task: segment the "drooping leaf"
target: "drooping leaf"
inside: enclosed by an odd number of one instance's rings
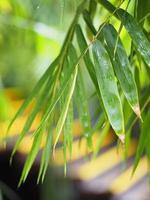
[[[109,121],[119,138],[124,142],[124,136],[125,138],[124,131],[124,120],[123,116],[122,107],[118,90],[116,80],[110,59],[107,52],[100,41],[96,40],[93,44],[92,49],[95,65],[95,69],[99,86],[100,91],[105,110],[107,114]]]
[[[144,1],[144,2],[143,4],[143,0],[137,0],[136,3],[137,1],[136,10],[136,17],[137,19],[140,23],[141,25],[141,21],[143,25],[144,21],[145,17],[149,14],[150,8],[150,1]]]
[[[83,128],[83,133],[87,140],[89,146],[90,148],[92,144],[91,135],[91,130],[90,117],[89,117],[90,115],[88,106],[88,102],[86,93],[84,84],[82,75],[80,74],[82,73],[80,69],[79,70],[77,82],[76,95],[77,107],[79,111],[79,116],[81,123],[81,124]],[[71,62],[75,63],[77,59],[77,55],[75,49],[70,50],[70,62]]]
[[[81,123],[81,124],[83,128],[83,133],[84,137],[88,138],[87,139],[88,145],[90,148],[92,145],[92,141],[91,124],[90,115],[88,103],[87,96],[85,88],[81,70],[79,70],[77,82],[76,94],[76,98],[77,108],[79,112],[79,116]]]
[[[52,143],[53,135],[51,129],[49,129],[47,134],[45,147],[44,147],[41,160],[40,168],[38,176],[37,183],[39,183],[41,177],[42,183],[43,181],[46,173],[47,167],[48,169],[49,160],[51,160],[52,150]]]
[[[53,81],[53,77],[52,79],[51,76],[50,76],[39,98],[37,98],[37,101],[35,106],[29,116],[23,128],[23,129],[19,135],[19,136],[16,143],[15,144],[11,157],[12,159],[12,157],[15,153],[18,148],[18,147],[20,144],[25,135],[27,134],[30,129],[31,126],[35,118],[38,114],[40,110],[44,104],[45,101],[48,95],[48,91],[47,93],[48,89],[49,91],[50,92]]]
[[[89,7],[89,13],[92,19],[93,19],[96,13],[97,6],[97,2],[94,0],[90,0]]]
[[[76,82],[77,75],[78,71],[78,66],[76,66],[74,72],[71,77],[71,80],[69,82],[69,87],[67,95],[66,93],[66,98],[62,109],[61,114],[58,121],[56,128],[56,135],[57,133],[56,139],[54,143],[54,150],[57,143],[61,133],[63,127],[66,119],[70,103],[74,90]]]
[[[68,68],[67,76],[65,76],[63,81],[56,94],[55,93],[55,98],[54,96],[53,101],[49,102],[49,103],[45,112],[43,115],[42,120],[41,118],[41,122],[38,128],[39,130],[43,123],[46,124],[48,119],[49,119],[49,118],[55,107],[59,101],[66,88],[67,88],[70,82],[71,77],[73,73],[77,67],[78,61],[76,61],[76,63],[74,65],[70,66],[69,70]]]
[[[120,20],[128,32],[132,40],[134,45],[139,53],[143,58],[146,64],[150,67],[150,43],[145,35],[142,30],[142,29],[134,17],[132,17],[129,13],[122,9],[116,9],[109,1],[103,0],[98,0],[98,2],[102,5],[116,17]]]
[[[45,72],[43,76],[42,76],[38,82],[35,87],[30,94],[26,99],[11,121],[8,127],[7,133],[9,131],[11,127],[14,122],[19,116],[23,114],[24,111],[27,107],[32,101],[39,93],[39,92],[45,83],[47,81],[48,77],[52,75],[55,68],[57,64],[58,60],[58,59],[57,57]]]
[[[119,9],[118,11],[117,9],[117,14],[125,27],[132,39],[133,43],[135,46],[137,50],[141,55],[148,66],[150,67],[150,44],[148,40],[143,32],[141,28],[137,22],[135,18],[134,18],[127,12],[121,9]]]
[[[97,81],[95,77],[95,70],[92,62],[88,51],[87,51],[85,56],[83,58],[86,66],[88,70],[90,76],[97,90],[99,91],[98,89],[98,85]],[[88,46],[84,36],[80,26],[78,24],[76,27],[76,31],[77,39],[81,54],[82,53],[88,48]]]
[[[21,183],[25,181],[31,168],[36,157],[39,151],[41,142],[42,140],[43,132],[44,128],[42,127],[41,129],[37,130],[36,135],[35,135],[33,143],[29,154],[24,165],[20,180],[18,185],[19,187]]]
[[[90,17],[90,13],[86,10],[83,11],[83,16],[85,21],[89,28],[92,32],[95,36],[96,34],[96,30],[94,26],[93,25],[92,21]]]
[[[106,24],[103,28],[103,33],[107,46],[107,50],[111,59],[112,65],[113,63],[114,70],[121,86],[123,92],[129,103],[136,114],[140,117],[140,109],[139,105],[138,94],[136,85],[129,61],[125,50],[121,41],[119,37],[118,39],[118,34],[114,27],[110,24]],[[115,50],[115,46],[117,45],[116,50],[116,52]],[[114,51],[115,51],[115,55],[114,56]]]
[[[72,130],[73,132],[73,102],[70,102],[70,104],[68,112],[64,126],[63,131],[63,145],[64,161],[64,172],[66,176],[67,166],[67,159],[68,157],[67,158],[68,154],[71,158],[72,153],[72,149],[73,135]],[[69,155],[68,153],[69,151]]]

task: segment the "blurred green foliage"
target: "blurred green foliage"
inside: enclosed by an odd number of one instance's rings
[[[2,82],[5,87],[20,87],[23,91],[28,93],[32,88],[32,87],[39,77],[48,66],[52,59],[57,55],[64,36],[64,31],[67,25],[69,24],[76,6],[78,3],[77,1],[67,2],[60,0],[55,1],[51,0],[4,0],[0,2],[0,53],[0,74]]]

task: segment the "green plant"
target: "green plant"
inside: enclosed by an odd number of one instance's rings
[[[72,125],[74,117],[73,111],[76,106],[83,129],[83,137],[87,138],[87,146],[92,149],[92,135],[95,129],[102,127],[105,122],[110,123],[114,131],[126,148],[131,137],[132,129],[133,125],[138,121],[141,129],[135,162],[134,171],[144,150],[146,150],[146,154],[150,159],[150,150],[149,146],[150,140],[149,133],[150,127],[149,123],[150,117],[149,107],[150,95],[150,82],[149,78],[150,74],[150,53],[149,30],[149,19],[150,3],[141,0],[129,1],[115,1],[113,4],[106,0],[83,0],[78,6],[74,17],[70,26],[59,54],[46,71],[14,117],[8,128],[8,131],[17,117],[19,117],[34,100],[35,104],[16,143],[12,153],[14,155],[20,143],[29,130],[37,114],[42,111],[41,122],[33,134],[34,140],[33,145],[26,161],[19,184],[24,182],[36,157],[39,150],[43,134],[46,136],[46,143],[43,149],[41,164],[38,181],[44,178],[51,154],[55,151],[55,148],[61,134],[63,133],[64,153],[64,158],[66,158],[66,148],[71,152],[72,138]],[[99,116],[98,123],[91,125],[91,117],[89,109],[89,103],[91,99],[87,94],[87,83],[84,76],[85,72],[89,74],[90,80],[94,88],[94,94],[99,100]],[[56,138],[53,144],[53,127],[56,127]],[[98,29],[94,24],[98,21]],[[98,9],[102,9],[100,15]],[[108,12],[104,11],[105,7]],[[130,15],[127,11],[130,10]],[[99,136],[104,138],[104,135]]]

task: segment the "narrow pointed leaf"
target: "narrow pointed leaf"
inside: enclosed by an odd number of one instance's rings
[[[38,130],[34,138],[34,139],[31,150],[28,156],[24,166],[20,180],[18,185],[19,187],[21,183],[25,181],[31,168],[34,161],[39,151],[42,138],[43,132],[42,128],[41,130]]]
[[[83,133],[84,137],[88,138],[87,139],[88,145],[90,148],[92,145],[92,140],[91,135],[92,137],[91,128],[91,123],[89,110],[88,105],[87,96],[84,84],[83,79],[81,72],[81,70],[79,70],[77,83],[76,94],[77,107],[79,112],[79,116],[81,123],[81,124],[83,128]]]
[[[90,0],[89,7],[89,13],[92,19],[93,19],[96,13],[97,3],[95,0]]]
[[[109,1],[105,0],[96,0],[102,5],[116,17],[120,20],[125,27],[129,34],[132,39],[133,43],[137,50],[143,58],[146,64],[150,67],[150,43],[147,38],[143,32],[142,28],[140,26],[134,17],[129,14],[129,13],[122,9],[116,9]]]
[[[91,19],[90,16],[89,12],[86,10],[83,11],[83,16],[86,23],[89,28],[94,35],[96,35],[97,32],[96,31],[95,27],[94,27]]]
[[[32,101],[34,97],[36,97],[40,90],[43,86],[47,80],[50,75],[54,73],[53,72],[57,64],[58,60],[58,59],[57,57],[54,61],[45,72],[43,76],[40,79],[32,91],[30,95],[29,95],[21,106],[19,110],[18,110],[16,114],[11,121],[8,127],[7,133],[8,132],[14,122],[17,118],[18,117],[22,114],[23,114],[24,111],[31,102]]]
[[[77,63],[79,61],[75,61],[77,62],[73,65],[71,66],[70,67],[67,72],[67,76],[65,76],[63,81],[55,96],[53,100],[50,104],[49,103],[45,113],[44,114],[41,120],[41,122],[38,128],[39,130],[43,123],[47,124],[46,123],[54,109],[57,104],[62,96],[65,90],[68,86],[70,83],[71,77],[77,67]]]
[[[116,80],[111,62],[107,52],[100,41],[96,40],[93,44],[92,49],[95,65],[95,69],[100,90],[102,99],[104,106],[106,112],[110,123],[116,133],[120,139],[124,142],[124,121],[122,107],[118,90]]]
[[[71,159],[72,151],[73,133],[72,135],[73,127],[73,104],[71,101],[70,104],[68,112],[64,126],[63,131],[63,145],[64,161],[64,174],[66,175],[67,162],[68,156],[67,158],[68,154],[70,157]],[[69,151],[69,154],[68,153]]]
[[[11,157],[14,155],[20,144],[25,135],[27,134],[35,118],[39,112],[43,105],[48,95],[48,92],[46,91],[50,90],[52,84],[52,80],[54,80],[50,77],[45,86],[43,91],[40,95],[40,96],[37,100],[35,107],[34,106],[33,110],[29,116],[23,128],[23,129],[19,135],[19,138],[17,140],[17,142],[16,142],[14,147],[13,150]]]
[[[77,107],[79,108],[79,117],[81,121],[81,123],[83,127],[84,135],[87,139],[87,141],[90,148],[92,144],[91,136],[91,132],[90,117],[89,117],[90,115],[88,107],[87,96],[86,98],[86,93],[82,76],[81,75],[81,70],[79,70],[77,84],[76,93],[76,99],[78,103]],[[76,52],[74,48],[72,48],[72,54],[70,56],[70,62],[76,63],[74,62],[77,60],[77,56]]]
[[[69,85],[70,86],[68,90],[68,94],[67,92],[65,102],[62,109],[61,114],[58,121],[56,128],[56,132],[57,136],[55,141],[54,144],[54,150],[57,143],[61,133],[63,127],[66,119],[70,103],[74,90],[76,82],[77,75],[78,71],[78,66],[76,66],[75,69],[74,73],[71,78]]]
[[[88,70],[90,76],[96,88],[98,89],[98,85],[97,81],[95,77],[95,70],[92,62],[88,51],[87,51],[85,56],[83,58],[86,66]],[[77,24],[76,29],[77,39],[80,50],[81,54],[82,53],[86,50],[88,46],[85,38],[82,31],[80,26],[78,25]]]
[[[52,137],[53,139],[52,135],[52,131],[50,129],[47,134],[47,137],[45,146],[43,151],[42,156],[40,167],[39,174],[38,173],[38,178],[37,182],[39,183],[40,178],[42,178],[42,183],[43,181],[46,173],[47,167],[48,169],[49,160],[51,159],[52,149]]]
[[[139,105],[138,94],[136,85],[129,61],[125,50],[121,41],[119,37],[118,39],[118,34],[114,27],[110,24],[108,24],[103,27],[103,34],[107,45],[107,49],[116,74],[117,78],[118,79],[121,86],[123,92],[129,103],[136,114],[140,117],[140,110]],[[114,54],[115,47],[117,44],[115,55]]]
[[[150,1],[144,1],[144,2],[143,4],[143,0],[138,0],[137,3],[137,11],[136,15],[137,19],[140,23],[141,25],[141,21],[142,19],[142,24],[144,23],[144,19],[143,21],[144,17],[145,17],[149,14],[150,10]]]
[[[137,50],[141,55],[148,66],[150,67],[150,44],[148,40],[143,32],[141,28],[135,19],[127,12],[121,9],[119,9],[118,11],[117,9],[117,14],[120,19],[128,32],[132,39],[133,43],[135,46]]]

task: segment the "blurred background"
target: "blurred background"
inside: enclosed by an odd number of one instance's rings
[[[17,110],[21,100],[27,96],[43,73],[58,53],[66,33],[66,29],[69,25],[75,12],[78,1],[75,0],[71,1],[67,1],[59,0],[1,0],[0,3],[0,133],[1,131],[0,139],[2,136],[4,131],[3,127],[3,123],[13,116],[13,115]],[[60,195],[54,190],[54,186],[50,187],[50,180],[41,187],[36,185],[37,173],[37,166],[35,166],[30,175],[29,181],[17,191],[17,186],[23,165],[21,162],[22,156],[17,158],[13,165],[10,168],[9,163],[11,150],[3,151],[3,146],[5,145],[1,139],[0,144],[0,199],[10,199],[14,200],[17,199],[66,199],[65,195]],[[13,105],[11,101],[15,102]]]
[[[53,166],[49,167],[45,180],[43,184],[36,184],[40,160],[38,157],[32,169],[26,182],[17,190],[17,186],[21,173],[25,159],[25,155],[17,153],[11,166],[9,165],[9,161],[12,149],[12,146],[5,151],[5,141],[3,141],[3,135],[6,131],[6,127],[12,117],[19,107],[24,98],[26,98],[43,73],[58,54],[69,26],[74,15],[77,7],[81,0],[0,0],[0,133],[0,199],[8,199],[13,200],[24,199],[59,200],[83,200],[83,198],[78,192],[80,189],[78,184],[78,180],[74,179],[70,182],[68,179],[63,177],[63,169],[58,167],[57,173]],[[104,21],[108,15],[107,11],[98,5],[96,18],[94,20],[94,25],[98,28],[99,24]],[[105,193],[101,197],[93,194],[89,194],[85,192],[84,196],[86,200],[91,199],[91,200],[102,199],[106,200],[111,198],[111,193]],[[121,33],[121,37],[126,48],[128,55],[130,50],[131,41],[128,35],[123,29]],[[13,138],[11,142],[13,145],[17,134],[21,128],[22,121],[17,121],[18,125],[13,134]],[[142,68],[144,74],[142,80],[143,85],[148,80],[145,69]],[[112,17],[112,21],[117,28],[121,25]],[[133,12],[133,1],[131,1],[129,8],[130,12]],[[88,83],[87,90],[92,94],[90,83]],[[97,101],[94,99],[94,109],[97,108]],[[29,143],[28,139],[23,148],[25,149]],[[81,18],[80,23],[85,26]],[[111,2],[115,3],[119,1],[113,0]],[[86,75],[85,81],[89,82]],[[125,3],[123,7],[127,7]]]

